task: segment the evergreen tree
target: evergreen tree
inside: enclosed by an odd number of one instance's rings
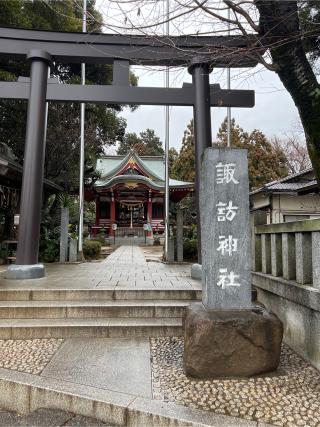
[[[80,112],[80,103],[49,103],[45,169],[45,177],[52,180],[67,190],[77,190],[79,179]],[[18,0],[0,1],[0,26],[15,27],[34,29],[65,31],[82,31],[82,11],[76,2],[69,0],[36,0],[32,1]],[[103,154],[105,147],[123,138],[125,131],[126,121],[118,116],[121,107],[107,108],[103,105],[86,104],[85,139],[85,176],[91,175],[95,167],[96,157]],[[0,125],[1,141],[9,145],[18,159],[22,164],[24,153],[27,102],[12,100],[0,100]],[[0,65],[0,80],[15,81],[20,76],[29,76],[30,64],[26,61],[10,61],[1,60]],[[90,65],[86,66],[86,83],[110,84],[112,77],[112,67],[108,65]],[[51,72],[62,81],[68,83],[80,83],[81,65],[77,64],[68,65],[56,63]],[[102,18],[95,8],[95,0],[89,0],[87,5],[88,15],[88,31],[101,32],[100,23]],[[133,77],[132,84],[137,81]]]
[[[288,166],[287,159],[284,152],[279,147],[275,147],[272,143],[268,141],[265,135],[260,131],[255,129],[250,133],[244,131],[239,125],[235,123],[235,119],[232,119],[231,124],[231,139],[232,147],[239,148],[243,148],[248,150],[248,164],[250,188],[253,189],[258,188],[269,182],[279,179],[288,175]],[[216,144],[220,146],[227,146],[227,118],[225,118],[218,131]]]
[[[141,142],[145,147],[145,151],[144,155],[150,156],[159,155],[163,155],[164,153],[163,146],[162,148],[162,143],[159,137],[155,135],[155,131],[148,128],[146,130],[140,133],[140,138]]]
[[[173,168],[177,160],[179,155],[177,151],[174,147],[170,147],[169,150],[169,174],[172,178]]]
[[[232,119],[231,127],[232,143],[233,147],[248,149],[248,161],[250,188],[254,189],[262,186],[268,182],[284,177],[288,174],[288,162],[284,152],[279,148],[270,143],[261,131],[255,130],[250,133],[246,132]],[[172,167],[171,177],[182,180],[192,182],[195,180],[195,163],[194,144],[193,121],[191,120],[184,135],[180,152]],[[215,144],[219,146],[226,146],[227,142],[227,118],[222,123],[218,132]]]
[[[162,147],[162,143],[159,137],[155,135],[155,131],[148,128],[144,131],[140,132],[139,136],[135,133],[126,133],[117,150],[117,154],[121,155],[125,155],[132,149],[136,151],[139,155],[152,156],[163,155],[164,151]]]
[[[178,156],[172,167],[171,176],[173,178],[188,182],[194,182],[195,178],[195,164],[194,141],[194,137],[193,120],[191,120],[187,126],[187,129],[185,130],[179,155]]]
[[[134,149],[137,144],[140,143],[140,139],[138,135],[134,132],[130,133],[126,133],[118,148],[117,153],[119,155],[125,155],[132,149]]]

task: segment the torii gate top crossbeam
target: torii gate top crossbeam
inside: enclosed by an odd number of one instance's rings
[[[256,42],[256,35],[245,37],[239,36],[214,36],[210,37],[190,36],[179,36],[175,37],[155,36],[96,34],[44,31],[9,28],[0,28],[0,57],[12,59],[24,59],[31,49],[38,49],[46,51],[57,61],[63,63],[112,63],[116,59],[128,60],[132,64],[155,66],[187,66],[193,57],[200,56],[214,67],[254,67],[258,62],[252,55],[247,53],[251,39]]]

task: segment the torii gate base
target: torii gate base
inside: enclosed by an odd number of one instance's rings
[[[33,279],[45,277],[45,268],[43,264],[39,263],[38,264],[30,265],[22,265],[10,264],[6,272],[6,277],[7,279],[16,280]]]

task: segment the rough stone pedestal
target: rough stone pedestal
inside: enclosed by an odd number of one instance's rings
[[[251,310],[211,310],[205,309],[202,303],[194,303],[188,307],[184,320],[185,347],[184,352],[184,368],[187,375],[198,378],[231,377],[245,377],[275,370],[279,364],[283,327],[281,322],[275,315],[260,307],[256,307]]]

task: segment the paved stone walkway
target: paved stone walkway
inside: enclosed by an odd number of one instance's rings
[[[137,246],[121,246],[103,261],[71,264],[60,264],[58,263],[46,265],[46,277],[34,280],[21,280],[17,281],[4,279],[4,271],[0,275],[0,289],[56,289],[126,289],[130,288],[143,289],[192,289],[197,290],[201,289],[201,284],[197,281],[190,278],[190,265],[186,264],[181,265],[167,264],[159,262],[147,262],[144,256],[142,249]]]

